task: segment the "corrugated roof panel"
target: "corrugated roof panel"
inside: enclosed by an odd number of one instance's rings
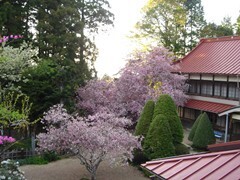
[[[240,37],[237,36],[233,37],[227,37],[217,38],[205,39],[201,40],[197,47],[192,50],[191,52],[178,62],[180,69],[177,71],[184,73],[200,73],[223,74],[231,74],[233,75],[240,74]]]
[[[155,169],[152,170],[157,174],[159,174],[163,173],[174,166],[177,162],[171,161],[172,162],[164,163],[165,164],[158,167]]]
[[[184,106],[185,107],[186,107],[199,110],[206,111],[206,112],[219,113],[231,108],[235,106],[231,105],[228,105],[219,103],[215,103],[211,102],[198,100],[191,99],[190,98]]]
[[[216,169],[215,171],[211,173],[206,175],[206,179],[212,179],[218,175],[219,179],[226,177],[229,175],[233,176],[232,171],[234,171],[234,167],[235,168],[239,166],[239,162],[240,158],[239,159],[239,154],[236,155],[229,155],[230,157],[229,156],[229,161],[227,162],[220,162],[221,164],[221,168],[214,168]],[[240,173],[239,171],[238,176],[239,178]],[[216,166],[219,167],[220,167],[220,163],[219,165]],[[224,168],[224,172],[223,170]]]
[[[239,180],[240,178],[239,176],[240,172],[240,166],[237,166],[235,169],[221,179],[224,180]],[[209,180],[211,180],[210,178]]]
[[[231,160],[232,160],[233,156],[228,154],[227,155],[221,156],[217,156],[217,158],[213,159],[215,160],[209,163],[201,169],[200,169],[196,172],[190,176],[188,177],[191,179],[197,179],[209,177],[209,175],[213,174],[214,171],[214,175],[216,178],[216,174],[220,177],[221,177],[219,172],[220,172],[223,170],[219,171],[220,167],[224,168],[224,170],[223,175],[224,175],[230,171],[227,167],[228,162]],[[233,163],[231,162],[231,166],[235,163]],[[233,168],[229,168],[231,169]],[[225,165],[227,166],[224,166]]]
[[[164,159],[160,159],[156,161],[151,161],[141,166],[151,171],[148,167],[152,164],[162,164],[157,169],[153,169],[152,172],[160,177],[167,179],[175,180],[184,179],[188,179],[192,180],[199,179],[240,179],[240,150],[233,150],[217,152],[212,153],[198,154],[189,155]]]
[[[206,157],[204,158],[200,158],[192,164],[187,168],[183,169],[181,172],[177,173],[173,176],[172,175],[171,179],[177,179],[175,180],[184,179],[188,179],[192,176],[191,175],[198,172],[198,170],[205,166],[209,164],[210,161],[211,163],[212,157]],[[192,170],[190,171],[189,172],[189,167]],[[167,176],[166,179],[169,179]],[[165,177],[164,175],[163,173],[163,177]]]

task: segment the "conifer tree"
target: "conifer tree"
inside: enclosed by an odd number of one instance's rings
[[[161,115],[157,115],[153,120],[151,124],[145,140],[144,142],[143,149],[144,147],[144,152],[149,159],[159,158],[172,156],[175,155],[175,149],[173,143],[172,144],[173,139],[171,134],[171,130],[168,122],[168,118],[164,115],[160,114]]]
[[[197,128],[198,126],[198,124],[200,120],[202,117],[203,113],[201,113],[197,118],[192,127],[188,137],[188,140],[193,141],[194,136]]]
[[[155,106],[153,118],[154,118],[158,115],[161,114],[167,117],[170,127],[173,138],[173,142],[174,144],[179,143],[181,143],[183,139],[183,129],[180,118],[179,117],[177,111],[176,106],[173,100],[170,95],[164,94],[162,96],[161,94],[159,98],[157,101]]]
[[[135,135],[141,135],[145,137],[146,137],[147,133],[149,129],[149,127],[152,121],[154,109],[155,104],[154,101],[150,100],[145,104],[145,105],[138,121],[136,128]]]
[[[204,112],[200,119],[198,124],[197,127],[193,140],[193,142],[192,146],[198,148],[203,149],[207,147],[207,145],[215,143],[216,139],[215,138],[214,133],[211,122],[210,121],[207,114]]]

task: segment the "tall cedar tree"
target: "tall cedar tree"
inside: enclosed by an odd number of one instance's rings
[[[183,52],[184,55],[195,47],[201,37],[201,32],[206,25],[206,22],[204,18],[204,12],[201,0],[186,0],[184,4],[186,11],[186,22],[185,27],[183,32],[183,36],[184,48],[185,48]]]
[[[12,1],[7,0],[4,0],[0,1],[0,37],[2,36],[17,35],[23,35],[25,41],[30,41],[30,39],[29,39],[32,35],[30,31],[30,29],[32,26],[34,22],[34,18],[32,15],[33,10],[32,7],[33,1],[21,0],[10,0]],[[10,44],[15,47],[18,46],[23,41],[19,40],[18,41]]]
[[[183,139],[183,128],[179,117],[177,111],[176,106],[173,100],[170,95],[164,94],[162,96],[161,94],[159,98],[157,101],[155,106],[153,118],[160,114],[164,115],[167,119],[170,126],[171,131],[173,138],[173,142],[174,144],[181,143]]]
[[[153,159],[158,158],[167,157],[175,155],[175,149],[173,143],[172,144],[173,139],[171,134],[171,130],[168,122],[168,118],[164,115],[160,114],[161,115],[157,115],[153,120],[151,124],[145,140],[144,142],[143,149],[144,147],[144,152],[149,159]]]
[[[147,133],[149,129],[149,127],[152,121],[154,111],[154,107],[155,105],[154,101],[150,100],[145,104],[145,105],[139,119],[138,118],[138,122],[136,128],[135,135],[141,135],[145,137],[146,137]]]
[[[195,134],[193,139],[193,143],[192,146],[197,148],[204,149],[208,146],[207,145],[215,143],[216,139],[215,138],[214,133],[211,122],[210,121],[207,114],[204,112],[199,121]]]
[[[37,34],[37,39],[36,41],[39,48],[39,56],[42,58],[52,58],[62,67],[63,71],[70,68],[72,74],[66,77],[62,77],[62,79],[71,78],[63,82],[59,88],[62,93],[67,87],[70,91],[73,95],[78,86],[84,85],[86,81],[95,77],[96,75],[96,71],[94,65],[98,52],[94,43],[92,40],[99,30],[106,25],[113,25],[113,15],[109,10],[110,6],[107,0],[97,0],[99,1],[91,0],[50,0],[52,1],[36,0],[39,2],[35,4],[37,24],[36,26]]]
[[[71,61],[76,64],[77,69],[79,69],[78,73],[82,74],[85,76],[91,76],[88,71],[92,72],[91,71],[88,66],[93,64],[96,59],[97,51],[93,41],[91,37],[101,29],[105,25],[113,25],[113,14],[109,10],[110,6],[108,2],[109,1],[101,0],[96,1],[92,0],[55,0],[49,1],[37,0],[40,2],[36,5],[37,11],[37,18],[38,22],[37,27],[38,34],[37,38],[39,49],[39,53],[40,57],[45,57],[45,58],[50,56],[60,61],[63,60]]]
[[[200,120],[202,117],[203,113],[201,113],[197,118],[192,127],[188,137],[188,140],[193,141],[194,136],[197,128],[198,126],[198,124]]]

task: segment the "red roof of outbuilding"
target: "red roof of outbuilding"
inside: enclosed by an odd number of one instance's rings
[[[191,99],[189,100],[188,100],[186,104],[183,106],[186,107],[190,108],[204,111],[209,112],[216,113],[220,113],[229,109],[235,106],[231,105],[230,105],[218,103],[210,102],[198,100]]]
[[[208,180],[217,179],[240,179],[240,150],[223,151],[221,152],[210,153],[198,154],[175,157],[164,159],[154,160],[141,165],[143,167],[155,174],[160,178],[176,180],[183,179],[210,179]]]
[[[231,74],[233,75],[240,74],[240,36],[234,36],[232,37],[226,37],[216,38],[202,39],[198,45],[187,55],[177,63],[180,67],[179,71],[183,73],[196,73],[219,74]]]

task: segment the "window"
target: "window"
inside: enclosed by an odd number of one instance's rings
[[[228,97],[230,98],[237,99],[239,94],[238,93],[237,84],[235,83],[230,83],[229,86],[229,92]]]
[[[211,96],[212,94],[213,87],[212,82],[202,82],[201,89],[201,94],[206,95],[207,95]]]
[[[199,94],[200,92],[200,82],[198,81],[190,81],[189,84],[189,93],[195,94]]]
[[[195,120],[195,110],[194,109],[184,108],[184,118],[189,119]]]
[[[226,97],[227,95],[227,84],[223,84],[222,82],[221,87],[221,95],[222,97]]]
[[[222,117],[217,117],[217,121],[216,124],[220,129],[224,129],[225,127],[225,122],[226,116],[220,116]]]
[[[219,83],[215,83],[214,86],[214,96],[221,96],[221,84]]]

